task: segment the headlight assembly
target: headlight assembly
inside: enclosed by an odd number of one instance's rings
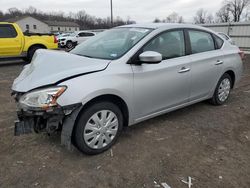
[[[62,86],[58,87],[54,87],[36,90],[29,92],[25,94],[20,98],[19,102],[21,106],[31,108],[37,108],[46,110],[50,108],[51,107],[57,106],[57,100],[60,95],[66,90],[66,86]]]

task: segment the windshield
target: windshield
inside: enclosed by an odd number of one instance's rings
[[[112,60],[120,58],[123,55],[128,51],[143,38],[152,31],[150,30],[152,29],[138,28],[116,28],[114,29],[108,30],[101,33],[91,38],[79,45],[74,49],[70,52],[75,54],[92,58],[107,59]]]

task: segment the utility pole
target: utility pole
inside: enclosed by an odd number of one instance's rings
[[[113,27],[113,5],[112,0],[110,0],[111,12],[111,27]]]

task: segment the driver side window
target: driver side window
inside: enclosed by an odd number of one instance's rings
[[[143,52],[148,51],[154,51],[159,53],[162,54],[163,59],[167,59],[184,56],[185,54],[185,49],[184,34],[182,30],[178,30],[180,31],[171,31],[165,32],[159,35],[155,38],[150,41],[143,49]]]

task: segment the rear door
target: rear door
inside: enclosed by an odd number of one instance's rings
[[[21,54],[22,48],[22,38],[17,36],[19,35],[18,34],[15,29],[13,25],[9,24],[0,24],[0,56],[17,56]]]
[[[211,33],[201,30],[195,30],[189,29],[187,31],[190,41],[190,57],[192,62],[191,65],[191,83],[190,100],[192,101],[207,98],[213,91],[222,73],[223,60],[224,58],[222,50],[219,49],[216,44],[216,41]]]
[[[163,58],[162,62],[155,64],[151,64],[131,65],[134,73],[134,99],[135,103],[134,106],[136,114],[136,121],[140,121],[149,116],[153,116],[164,111],[168,109],[188,102],[189,97],[190,79],[190,58],[187,56],[185,56],[185,43],[183,30],[177,30],[173,31],[167,31],[160,34],[149,42],[146,46],[144,46],[141,52],[149,51],[153,51],[158,52],[162,54]]]

